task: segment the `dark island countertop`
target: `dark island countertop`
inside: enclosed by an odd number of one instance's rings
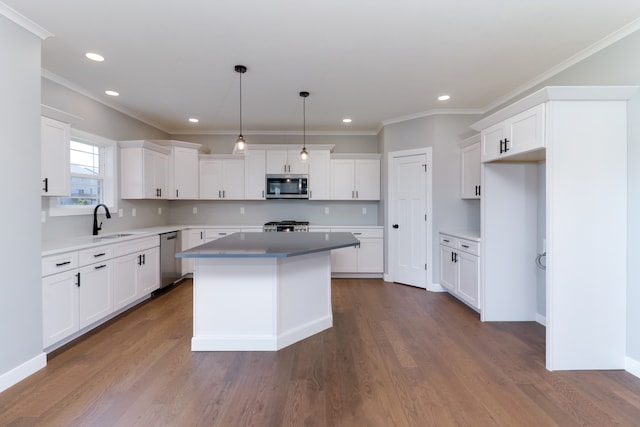
[[[290,257],[332,250],[346,247],[357,246],[361,243],[351,233],[342,232],[237,232],[182,252],[175,254],[179,258],[225,258],[260,257],[281,258]]]

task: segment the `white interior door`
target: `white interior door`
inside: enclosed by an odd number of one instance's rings
[[[390,242],[390,273],[394,282],[425,288],[427,287],[427,248],[431,246],[427,232],[428,215],[427,208],[427,199],[428,177],[430,173],[427,151],[417,152],[413,150],[409,152],[402,152],[390,153],[390,184],[389,193],[391,201],[391,208],[389,220],[390,227],[388,231]]]

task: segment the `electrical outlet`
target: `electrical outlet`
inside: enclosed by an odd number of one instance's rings
[[[122,218],[123,216],[123,210],[121,207],[118,211],[118,217]]]
[[[243,215],[245,214],[245,209],[246,208],[242,207],[240,209],[240,214]]]
[[[44,211],[41,211],[41,222],[44,223],[46,222],[46,211],[42,210]]]
[[[368,208],[364,207],[362,209],[362,214],[365,215],[367,214],[367,209]]]
[[[132,217],[135,217],[136,215],[136,208],[132,208]]]
[[[197,206],[194,206],[192,211],[195,216],[198,212],[198,210]]]
[[[158,207],[158,215],[162,215],[162,208],[160,207]]]
[[[327,216],[329,213],[329,207],[325,207],[324,212]]]

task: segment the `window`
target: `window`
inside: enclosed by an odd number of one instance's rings
[[[115,183],[115,152],[116,142],[80,131],[72,129],[70,145],[70,185],[71,191],[70,196],[66,197],[51,198],[50,205],[50,216],[91,214],[94,207],[100,203],[105,203],[111,208],[116,208]]]

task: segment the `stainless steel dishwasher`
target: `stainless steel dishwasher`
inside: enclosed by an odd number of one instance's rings
[[[160,289],[173,284],[181,278],[181,261],[174,256],[181,248],[180,232],[178,231],[169,232],[160,234],[160,270],[161,282]]]

